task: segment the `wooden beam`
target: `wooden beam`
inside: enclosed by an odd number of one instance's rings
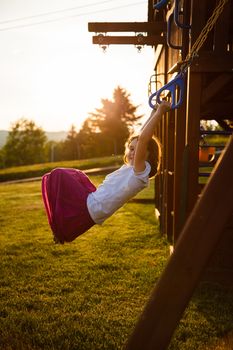
[[[219,243],[230,220],[232,221],[233,203],[233,166],[233,138],[231,138],[220,162],[218,162],[200,198],[186,223],[176,247],[167,264],[164,271],[159,280],[156,284],[149,300],[142,313],[130,338],[126,346],[126,350],[149,350],[154,349],[165,350],[168,346],[175,329],[185,310],[200,279],[202,274],[206,267],[211,256],[214,252]]]
[[[89,22],[88,25],[88,31],[91,32],[99,33],[100,32],[104,33],[111,32],[147,32],[160,34],[161,32],[166,31],[166,22],[160,22],[162,21],[158,22],[93,22],[95,23]]]
[[[207,51],[205,52],[199,52],[198,57],[194,59],[191,65],[191,72],[201,72],[205,73],[212,72],[231,72],[232,74],[233,68],[233,53],[231,52],[227,52],[220,54],[222,55],[217,55],[212,51]]]
[[[223,92],[224,87],[232,80],[232,87],[233,85],[233,74],[231,73],[224,73],[219,75],[205,88],[202,93],[202,104],[208,103],[213,97],[219,93],[221,95],[219,96],[225,95],[225,92]]]
[[[188,178],[187,183],[188,187],[187,196],[187,214],[189,214],[193,208],[198,196],[198,179],[199,165],[198,154],[200,134],[200,122],[201,100],[202,78],[202,74],[193,74],[188,71],[187,88],[187,108],[186,113],[187,117],[186,124],[186,145],[188,145]]]
[[[190,48],[194,44],[200,34],[201,30],[206,24],[206,22],[208,18],[207,12],[209,6],[210,10],[210,14],[212,13],[211,10],[214,1],[212,1],[209,5],[209,1],[197,0],[199,1],[192,0],[191,8],[192,30],[191,28],[192,34],[190,40]],[[209,45],[210,34],[207,38],[203,45],[202,49],[206,50]]]
[[[182,43],[181,58],[183,61],[186,57],[189,51],[190,47],[189,45],[190,41],[190,29],[188,28],[183,28],[182,31]],[[186,24],[191,23],[191,0],[184,0],[183,3],[183,23]]]
[[[182,187],[182,183],[187,183],[187,179],[184,179],[183,162],[185,146],[186,117],[186,89],[185,91],[184,102],[180,107],[173,112],[174,116],[173,117],[170,111],[170,117],[175,119],[174,147],[174,177],[173,200],[173,242],[175,245],[183,227],[184,221],[183,223],[182,210],[184,213],[184,204],[188,201],[181,196],[185,195]],[[185,215],[186,213],[186,207],[185,209]]]
[[[221,72],[225,72],[232,73],[233,69],[233,55],[231,52],[223,53],[220,55],[216,55],[213,51],[209,52],[205,52],[200,52],[197,58],[196,56],[191,64],[191,71],[193,72],[202,73],[200,72],[206,73],[217,72],[215,73]],[[181,67],[183,63],[182,61],[178,61],[180,62],[177,62],[169,69],[168,73],[171,74],[169,73],[179,72]]]
[[[92,39],[93,44],[104,45],[117,44],[121,44],[146,45],[155,46],[159,44],[164,44],[165,42],[165,38],[158,35],[150,36],[136,35],[138,36],[112,36],[98,35],[92,37],[93,41]]]
[[[174,243],[173,238],[173,220],[174,216],[173,211],[173,201],[174,179],[174,148],[175,126],[175,118],[170,116],[170,112],[169,114],[167,113],[165,117],[166,118],[167,138],[167,148],[166,150],[167,154],[166,158],[167,178],[167,197],[166,220],[166,234],[169,242],[172,244]]]
[[[216,101],[203,105],[201,109],[201,118],[206,119],[216,119],[214,118],[221,119],[229,119],[233,120],[233,105],[232,101],[222,101],[221,99],[218,101]]]
[[[166,190],[167,174],[166,164],[167,148],[166,130],[165,123],[165,119],[166,115],[164,114],[160,121],[161,131],[161,143],[163,146],[163,155],[161,161],[162,182],[161,187],[161,205],[162,211],[161,209],[160,226],[160,231],[163,235],[167,233],[166,228],[166,222],[167,202]]]
[[[182,64],[181,60],[180,62],[176,62],[168,71],[168,74],[172,74],[180,71],[180,69]]]
[[[231,11],[231,7],[232,5],[230,0],[229,2],[224,5],[224,10],[217,22],[214,28],[214,51],[219,53],[220,54],[227,50],[227,45],[229,44],[230,38],[230,33],[232,33],[231,27],[232,25]]]
[[[163,48],[163,45],[158,45],[155,50],[154,57],[154,68],[155,72],[158,64],[159,59],[160,59]]]
[[[155,215],[158,220],[159,218],[159,222],[161,223],[161,219],[162,207],[162,200],[161,196],[162,190],[162,176],[163,178],[162,172],[163,172],[162,168],[162,164],[161,163],[161,168],[159,173],[158,176],[155,177],[155,209]],[[161,121],[160,121],[155,130],[155,135],[161,142]]]

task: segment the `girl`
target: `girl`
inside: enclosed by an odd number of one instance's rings
[[[148,186],[149,178],[155,175],[159,168],[160,158],[161,153],[159,143],[153,137],[154,129],[158,123],[162,115],[170,109],[170,103],[163,100],[156,110],[152,112],[150,117],[141,130],[138,136],[131,137],[126,144],[125,157],[124,156],[125,164],[121,168],[108,175],[100,186],[96,189],[89,179],[81,170],[58,168],[43,176],[42,181],[42,193],[49,223],[53,232],[55,242],[58,243],[70,242],[86,231],[95,224],[101,224],[118,209],[143,189]]]

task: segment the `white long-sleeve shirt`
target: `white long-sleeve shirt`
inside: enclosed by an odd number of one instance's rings
[[[149,174],[151,169],[150,164],[147,162],[145,162],[146,167],[144,171],[139,173],[135,173],[133,166],[129,165],[124,165],[120,168],[112,173],[106,176],[106,177],[102,184],[98,187],[96,191],[89,194],[87,200],[87,205],[90,215],[95,223],[101,224],[117,210],[121,207],[130,199],[143,189],[148,186],[149,182]]]

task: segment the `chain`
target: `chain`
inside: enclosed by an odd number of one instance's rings
[[[181,66],[181,71],[186,71],[187,69],[191,64],[194,58],[198,56],[198,52],[203,45],[207,38],[209,33],[212,29],[223,10],[225,5],[228,1],[229,0],[220,0],[218,4],[214,10],[211,16],[208,20],[205,26],[202,30],[200,34],[195,42],[192,47],[190,51],[183,62]]]

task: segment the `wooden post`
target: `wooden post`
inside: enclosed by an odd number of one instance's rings
[[[186,121],[187,116],[186,111],[186,102],[187,94],[185,90],[184,102],[181,107],[177,110],[175,115],[176,119],[175,130],[175,146],[174,150],[175,152],[174,175],[174,186],[173,193],[174,191],[173,206],[173,213],[174,217],[173,222],[173,243],[175,244],[178,238],[184,223],[186,217],[183,216],[185,208],[183,207],[183,203],[186,203],[186,198],[183,197],[187,194],[183,192],[183,187],[187,180],[184,176],[185,176],[184,168],[185,148],[185,143]],[[182,52],[181,50],[182,59],[184,59],[189,51],[189,29],[182,29]],[[185,24],[190,23],[190,16],[191,0],[184,0],[184,13],[183,20]]]
[[[155,194],[155,210],[159,212],[160,210],[160,174],[158,174],[155,178],[154,190]],[[157,127],[155,131],[155,135],[159,140],[159,127]]]
[[[166,220],[166,233],[168,240],[172,245],[173,243],[173,199],[174,177],[174,136],[175,126],[174,115],[172,119],[170,116],[170,112],[169,115],[167,112],[166,116],[166,120],[167,126],[166,124],[167,132],[167,155],[166,159],[167,179],[167,187],[166,185],[167,191],[167,197]]]
[[[167,171],[166,167],[167,155],[167,133],[165,119],[165,114],[162,118],[161,122],[161,126],[162,138],[161,137],[162,143],[163,154],[162,159],[162,169],[163,173],[162,177],[161,200],[162,198],[161,217],[161,232],[162,234],[166,234],[166,222],[167,202],[167,193],[166,189],[167,177]]]
[[[200,132],[200,123],[201,105],[202,83],[202,77],[201,73],[189,73],[188,77],[187,102],[187,112],[186,140],[186,145],[188,148],[188,170],[187,189],[188,187],[187,196],[187,216],[191,211],[196,201],[198,196],[199,186],[198,182],[199,170],[199,159],[198,152],[199,148]]]
[[[173,254],[170,258],[165,269],[153,291],[151,297],[146,306],[126,346],[126,350],[165,350],[168,346],[173,333],[189,301],[205,267],[206,267],[211,256],[214,252],[222,235],[224,230],[232,216],[233,208],[233,166],[233,138],[232,136],[221,159],[217,164],[200,198],[197,202],[183,229]]]
[[[227,46],[229,43],[229,34],[228,36],[230,26],[232,25],[231,20],[232,22],[231,15],[231,1],[227,1],[229,2],[225,4],[225,6],[224,10],[217,22],[217,25],[215,26],[214,41],[214,49],[215,53],[217,52],[220,54],[227,51]]]
[[[179,109],[174,112],[175,116],[175,133],[174,156],[174,187],[173,212],[174,216],[173,225],[173,236],[174,244],[178,238],[181,231],[180,218],[181,191],[181,185],[183,180],[182,175],[182,170],[183,158],[185,143],[185,135],[186,117],[186,113],[185,109],[186,105],[184,102]],[[170,118],[174,118],[174,116],[170,115]]]

